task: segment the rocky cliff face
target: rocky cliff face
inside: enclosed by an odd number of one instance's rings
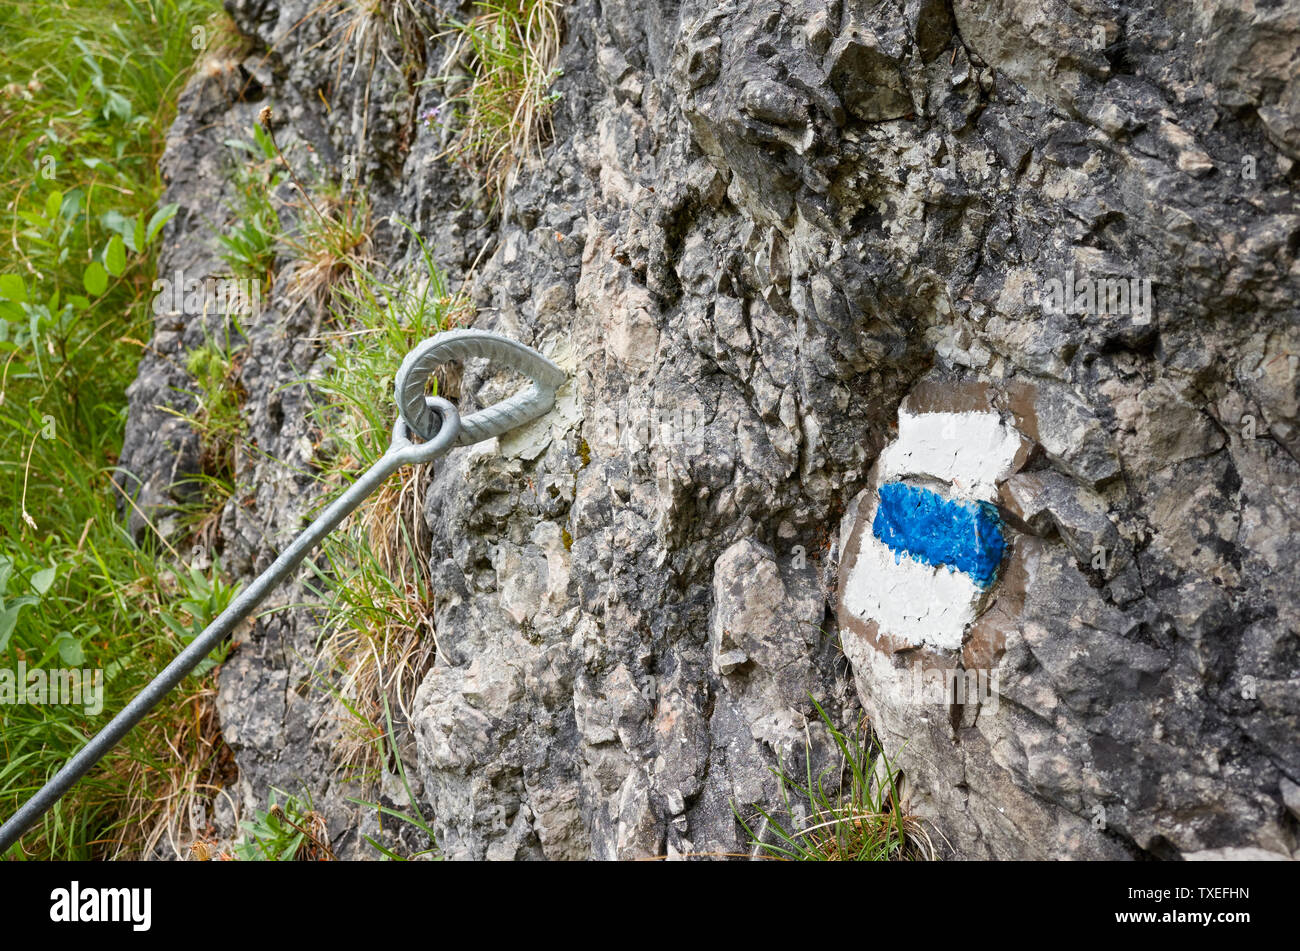
[[[825,751],[810,696],[848,725],[861,706],[905,773],[911,801],[960,857],[1291,856],[1300,806],[1300,658],[1296,531],[1300,508],[1300,264],[1300,4],[914,0],[580,1],[569,6],[552,141],[518,172],[495,218],[470,201],[476,183],[436,157],[443,143],[416,118],[439,94],[375,56],[369,95],[346,80],[365,48],[335,50],[306,0],[234,0],[226,5],[257,48],[243,63],[239,97],[210,76],[191,83],[168,150],[169,200],[182,202],[161,270],[219,271],[208,228],[223,181],[215,146],[273,102],[282,136],[330,170],[353,156],[378,211],[411,221],[455,280],[475,263],[476,323],[540,348],[573,374],[554,413],[525,433],[449,454],[426,495],[438,650],[404,725],[417,789],[450,857],[609,858],[745,850],[731,807],[774,801],[773,764]],[[226,564],[243,575],[263,567],[313,508],[309,381],[330,357],[314,337],[320,315],[290,305],[283,277],[252,328],[242,374],[251,439],[220,528]],[[270,784],[312,789],[343,854],[359,854],[361,821],[336,776],[325,699],[305,687],[315,627],[309,612],[290,609],[261,622],[219,675],[223,730],[239,761],[243,802],[262,803]],[[873,523],[881,485],[894,480],[997,513],[1007,545],[995,581],[983,588],[900,552],[881,559]],[[165,511],[177,474],[197,468],[194,434],[158,409],[187,385],[178,355],[203,339],[202,319],[164,314],[135,388],[123,466],[139,480],[142,511]],[[958,670],[997,686],[976,697],[913,690],[934,672]],[[468,367],[461,406],[488,405],[513,382]],[[411,256],[401,228],[381,225],[374,246],[392,264]]]

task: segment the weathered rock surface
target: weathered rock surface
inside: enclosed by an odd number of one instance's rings
[[[474,184],[438,160],[439,136],[413,118],[438,98],[378,60],[371,97],[344,85],[327,111],[316,88],[336,63],[300,2],[235,2],[236,21],[259,45],[247,68],[258,95],[233,103],[197,79],[186,94],[167,160],[171,199],[183,202],[162,268],[214,266],[201,224],[222,178],[209,151],[267,101],[328,168],[353,155],[380,211],[411,221],[455,279],[476,261],[477,323],[541,348],[573,373],[557,413],[531,435],[452,452],[427,495],[439,654],[415,700],[410,756],[447,855],[478,858],[611,858],[745,849],[731,806],[773,802],[772,765],[824,745],[809,696],[851,727],[859,700],[905,773],[912,800],[960,857],[1195,857],[1295,854],[1300,753],[1300,634],[1297,533],[1300,504],[1300,202],[1300,4],[1015,1],[579,2],[569,7],[553,142],[518,172],[496,222],[464,202]],[[1014,523],[1000,581],[956,650],[865,636],[840,622],[839,569],[904,399],[942,401],[975,387],[1029,448],[996,489]],[[306,314],[278,286],[251,337],[243,378],[254,439],[221,527],[227,563],[243,574],[262,567],[315,503],[297,472],[311,464],[303,407],[323,353]],[[355,813],[335,787],[322,699],[303,688],[314,625],[306,612],[284,611],[259,624],[221,676],[222,716],[252,802],[271,785],[306,784],[343,844],[357,845]],[[167,502],[174,477],[197,465],[192,435],[153,408],[185,385],[173,356],[203,339],[199,321],[163,318],[135,388],[123,466],[140,481],[145,512]],[[997,708],[916,703],[892,688],[918,664],[997,672]],[[469,367],[462,401],[486,406],[511,384]],[[375,247],[392,263],[410,252],[398,228],[379,231]]]

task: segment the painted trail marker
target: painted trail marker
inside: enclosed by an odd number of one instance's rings
[[[1008,544],[996,505],[999,483],[1024,462],[1029,441],[998,412],[960,388],[942,390],[924,406],[910,399],[900,408],[897,439],[885,448],[877,462],[871,489],[861,499],[857,527],[846,550],[841,594],[842,608],[850,617],[895,645],[960,650],[967,627],[975,620],[996,585]]]

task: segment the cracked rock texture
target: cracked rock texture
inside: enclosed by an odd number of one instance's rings
[[[223,185],[219,143],[273,103],[281,140],[323,170],[356,169],[378,212],[411,221],[455,284],[474,265],[476,323],[540,348],[572,373],[556,412],[526,433],[455,451],[439,464],[426,498],[438,653],[402,726],[415,787],[449,857],[607,859],[746,850],[731,807],[774,806],[776,760],[830,762],[810,696],[850,728],[863,709],[904,772],[911,801],[958,858],[1293,856],[1300,768],[1300,373],[1300,3],[1013,0],[578,1],[569,5],[552,139],[516,175],[495,217],[473,201],[473,179],[438,158],[446,136],[416,118],[439,102],[437,44],[412,67],[389,36],[364,95],[365,51],[332,48],[306,0],[227,0],[255,48],[240,68],[242,96],[203,74],[189,84],[164,164],[171,200],[181,202],[161,268],[220,269],[209,230]],[[999,598],[946,656],[839,627],[838,565],[903,402],[975,392],[1023,434],[1030,449],[999,495],[1016,520]],[[241,372],[253,446],[240,453],[239,490],[220,520],[223,563],[244,576],[262,568],[314,509],[310,379],[325,367],[316,313],[290,304],[282,277],[253,327]],[[244,804],[264,802],[269,784],[310,788],[342,854],[365,854],[358,836],[375,822],[343,799],[326,699],[306,685],[315,621],[298,608],[259,621],[219,676],[222,725],[238,759]],[[184,351],[203,341],[202,318],[164,314],[133,391],[122,478],[164,523],[177,478],[199,464],[194,434],[158,405],[184,405]],[[909,704],[883,688],[920,660],[999,672],[997,710]],[[462,407],[499,400],[515,383],[471,365],[462,382]],[[1052,307],[1049,288],[1112,280],[1102,303]],[[374,247],[392,265],[412,257],[402,229],[381,224]],[[1113,288],[1149,280],[1153,304],[1145,314]]]

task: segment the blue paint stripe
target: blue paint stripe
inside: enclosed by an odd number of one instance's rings
[[[989,503],[950,500],[928,489],[899,482],[882,484],[872,528],[874,536],[895,552],[896,564],[904,554],[927,565],[944,566],[965,572],[982,588],[988,588],[994,581],[1005,550],[1001,520],[995,507]]]

